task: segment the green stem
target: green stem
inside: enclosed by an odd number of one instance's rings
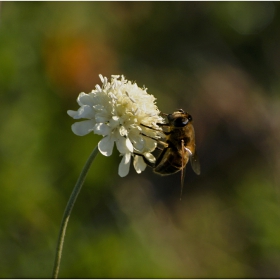
[[[58,240],[54,265],[53,269],[52,278],[57,278],[58,276],[63,247],[64,240],[68,221],[72,210],[79,193],[82,187],[89,169],[98,152],[98,148],[97,145],[89,157],[79,177],[75,186],[69,199],[62,218],[59,234]]]

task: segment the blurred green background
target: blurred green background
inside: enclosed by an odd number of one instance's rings
[[[139,176],[133,169],[125,179],[118,176],[119,153],[115,150],[112,157],[97,156],[74,208],[68,226],[59,277],[65,278],[280,278],[280,48],[280,7],[278,2],[2,2],[0,8],[0,136],[0,176],[1,184],[0,207],[0,278],[50,278],[60,222],[67,201],[83,166],[100,137],[92,134],[82,137],[75,136],[70,129],[73,121],[66,113],[67,109],[78,110],[76,99],[80,92],[90,92],[99,81],[98,75],[123,74],[127,78],[147,87],[149,92],[155,96],[160,110],[168,114],[181,107],[193,115],[202,173],[198,176],[187,166],[183,198],[180,202],[180,174],[166,177],[156,176],[149,167]]]

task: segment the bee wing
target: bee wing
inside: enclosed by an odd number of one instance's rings
[[[190,157],[190,159],[191,165],[194,172],[198,175],[200,174],[200,164],[198,156],[196,152]]]

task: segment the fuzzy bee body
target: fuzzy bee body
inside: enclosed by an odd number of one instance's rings
[[[154,164],[150,163],[141,153],[136,155],[142,156],[147,165],[153,168],[153,171],[157,174],[164,176],[173,174],[181,171],[181,197],[182,195],[183,186],[184,180],[184,171],[187,164],[190,160],[193,171],[198,175],[200,174],[200,165],[198,157],[197,157],[195,141],[195,133],[194,128],[192,124],[192,119],[191,115],[187,113],[184,110],[180,109],[171,114],[161,114],[167,116],[168,123],[162,124],[158,123],[158,125],[162,127],[162,131],[165,135],[165,137],[162,141],[152,138],[157,141],[157,148],[161,150]],[[152,129],[155,129],[153,128],[142,124],[142,126]],[[144,134],[142,135],[150,137]]]
[[[180,109],[179,110],[167,115],[168,123],[161,125],[166,138],[163,150],[159,155],[156,161],[153,169],[155,173],[162,175],[170,175],[183,170],[187,164],[190,158],[191,164],[193,169],[196,174],[200,174],[200,167],[195,147],[195,135],[194,128],[192,124],[192,116]]]

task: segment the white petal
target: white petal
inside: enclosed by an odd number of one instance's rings
[[[83,92],[79,94],[77,101],[80,106],[85,105],[89,105],[91,106],[95,105],[94,99],[94,95],[92,93],[88,94]]]
[[[86,105],[94,105],[93,98],[88,94],[81,92],[83,93],[80,93],[77,99],[77,103],[81,106]]]
[[[129,153],[125,153],[123,157],[120,164],[119,163],[119,168],[118,172],[119,176],[124,177],[129,173],[130,163],[131,158],[131,154]]]
[[[133,145],[129,138],[126,138],[126,146],[130,152],[133,152]]]
[[[104,82],[104,79],[102,74],[99,74],[99,77],[102,83]]]
[[[120,126],[119,131],[120,135],[123,136],[127,136],[128,132],[126,128],[124,126]]]
[[[77,116],[77,111],[69,110],[68,109],[67,113],[70,117],[75,118],[76,114]]]
[[[69,110],[68,109],[67,114],[71,117],[75,119],[85,118],[88,119],[92,119],[94,117],[95,113],[92,106],[86,105],[82,105],[77,111]]]
[[[135,169],[138,174],[139,174],[143,171],[144,171],[147,165],[146,164],[144,161],[142,156],[137,156],[137,154],[134,158],[134,163],[133,161],[134,167]]]
[[[94,123],[94,121],[92,120],[86,120],[84,121],[74,123],[71,127],[73,132],[73,133],[79,136],[83,136],[93,131]]]
[[[119,124],[119,118],[117,116],[113,116],[110,120],[109,122],[110,126],[110,127],[114,128],[118,126],[119,126],[120,122]]]
[[[157,144],[158,143],[154,140],[147,137],[145,137],[145,149],[151,151],[152,151],[156,148]]]
[[[121,154],[124,154],[129,152],[133,152],[133,146],[131,142],[128,138],[120,137],[119,137],[118,141],[116,141],[117,148]]]
[[[109,135],[111,132],[111,128],[107,125],[103,123],[97,123],[96,125],[95,123],[94,129],[94,133],[100,135],[104,135],[102,136]]]
[[[95,121],[98,123],[104,123],[109,121],[110,120],[110,116],[103,111],[104,112],[98,113],[96,113],[95,116]]]
[[[95,87],[96,91],[101,92],[102,91],[101,87],[97,84]]]
[[[77,114],[72,118],[77,119],[84,118],[88,119],[92,119],[94,117],[95,113],[92,106],[86,105],[82,105],[84,106],[81,106],[77,112]]]
[[[101,140],[100,140],[98,144],[98,148],[101,154],[103,154],[105,156],[111,156],[113,149],[114,143],[114,139],[111,137],[107,136],[105,137]]]
[[[156,160],[156,158],[150,153],[144,153],[145,158],[151,162],[154,163]]]
[[[142,151],[144,148],[145,142],[142,137],[138,134],[134,133],[129,133],[129,138],[133,144],[134,148],[139,151]]]

